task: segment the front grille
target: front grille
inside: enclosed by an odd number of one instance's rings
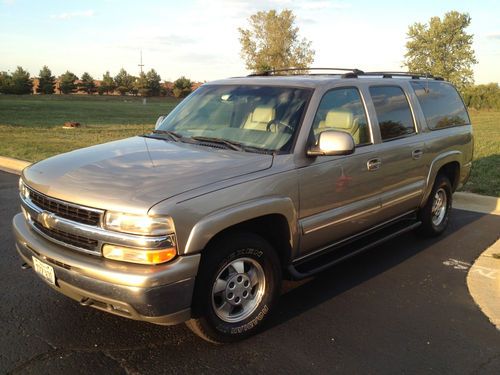
[[[58,216],[77,222],[89,225],[96,226],[100,223],[100,213],[69,204],[61,201],[50,198],[33,190],[29,189],[30,195],[30,200],[37,206],[42,209],[55,214]]]
[[[98,241],[84,237],[64,232],[54,228],[48,229],[43,226],[35,220],[33,220],[33,225],[40,231],[46,235],[54,239],[65,243],[73,246],[93,251],[97,249]]]

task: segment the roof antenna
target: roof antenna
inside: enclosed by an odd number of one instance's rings
[[[144,65],[142,59],[142,48],[140,51],[140,64],[137,65],[141,68],[140,69],[141,74],[143,73],[143,69]]]

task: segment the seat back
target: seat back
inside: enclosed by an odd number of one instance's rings
[[[320,121],[318,128],[320,131],[329,129],[336,130],[344,131],[350,133],[353,137],[357,145],[360,137],[359,132],[359,128],[357,119],[354,119],[352,112],[341,111],[333,110],[327,112],[325,119],[326,120]]]
[[[266,106],[258,106],[250,113],[243,127],[243,128],[248,129],[266,131],[267,125],[270,121],[275,119],[275,111],[274,107]]]

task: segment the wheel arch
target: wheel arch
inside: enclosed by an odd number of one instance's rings
[[[437,176],[443,174],[449,179],[452,186],[452,193],[457,189],[459,183],[460,177],[461,162],[463,155],[460,151],[450,151],[436,157],[432,162],[430,166],[426,182],[426,188],[421,203],[421,207],[425,204],[430,194]]]
[[[268,198],[263,200],[245,202],[241,204],[218,211],[207,216],[201,220],[193,227],[183,250],[183,254],[189,254],[201,252],[211,244],[226,234],[241,231],[250,232],[259,235],[268,241],[278,253],[282,265],[287,265],[298,245],[298,232],[296,211],[291,198]]]

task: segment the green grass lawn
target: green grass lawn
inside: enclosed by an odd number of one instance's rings
[[[103,125],[126,125],[153,124],[160,115],[170,112],[180,100],[172,98],[147,98],[147,104],[143,104],[143,98],[124,96],[107,96],[65,95],[30,95],[24,96],[0,95],[0,125],[9,125],[27,127],[58,127],[69,121],[76,121],[88,126]]]
[[[147,104],[142,104],[142,98],[135,97],[58,95],[46,96],[14,96],[0,95],[0,155],[31,161],[37,161],[56,154],[91,145],[141,134],[151,130],[158,116],[170,112],[179,101],[171,98],[147,98]],[[474,130],[475,144],[473,167],[471,178],[463,190],[493,196],[500,196],[500,112],[490,111],[470,111]],[[82,124],[82,128],[67,130],[61,128],[65,121],[77,121]]]

